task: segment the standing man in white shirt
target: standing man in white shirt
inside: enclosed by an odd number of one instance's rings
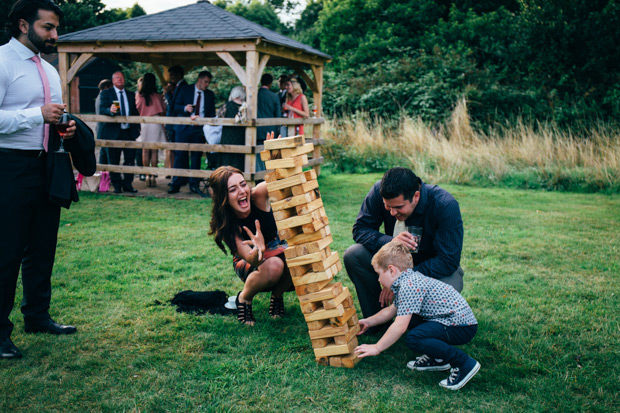
[[[23,290],[22,310],[26,333],[72,334],[76,332],[76,327],[56,323],[50,318],[51,276],[54,262],[60,214],[60,207],[50,201],[46,191],[47,173],[46,164],[50,125],[58,122],[66,106],[62,102],[60,78],[55,69],[40,57],[40,53],[52,53],[58,36],[57,31],[63,14],[59,7],[50,0],[17,0],[9,14],[7,28],[12,37],[8,43],[0,47],[0,182],[2,186],[0,203],[0,359],[19,359],[23,355],[10,339],[13,327],[9,317],[14,303],[16,286],[21,266]],[[72,139],[77,129],[73,120],[64,139]]]

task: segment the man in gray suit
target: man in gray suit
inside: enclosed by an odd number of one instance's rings
[[[281,116],[280,100],[277,94],[270,91],[273,81],[272,74],[266,73],[261,76],[261,87],[258,92],[258,99],[257,118],[280,118]],[[266,138],[267,134],[273,132],[277,135],[280,126],[273,125],[275,126],[265,126],[257,127],[257,144],[262,145]],[[260,154],[257,154],[256,171],[260,171],[265,170],[265,165],[260,158]]]

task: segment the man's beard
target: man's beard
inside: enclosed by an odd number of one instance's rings
[[[31,26],[28,31],[28,37],[29,41],[33,44],[38,51],[42,53],[49,54],[54,52],[56,48],[54,39],[50,39],[48,42],[53,44],[49,45],[45,41],[40,37],[39,37]]]

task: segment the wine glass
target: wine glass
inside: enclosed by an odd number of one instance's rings
[[[70,126],[70,119],[71,121],[70,115],[65,111],[61,116],[58,123],[55,124],[56,129],[61,137],[60,146],[57,152],[65,152],[63,144],[64,137],[67,133],[67,130]]]

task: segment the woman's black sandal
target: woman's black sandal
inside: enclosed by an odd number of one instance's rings
[[[283,317],[285,313],[283,298],[284,297],[275,297],[272,295],[271,297],[269,310],[269,314],[272,318],[276,318]]]
[[[236,299],[237,315],[237,319],[240,323],[248,325],[252,325],[255,323],[255,319],[253,315],[252,307],[252,303],[243,303],[239,301],[239,297],[241,293],[240,291]]]

